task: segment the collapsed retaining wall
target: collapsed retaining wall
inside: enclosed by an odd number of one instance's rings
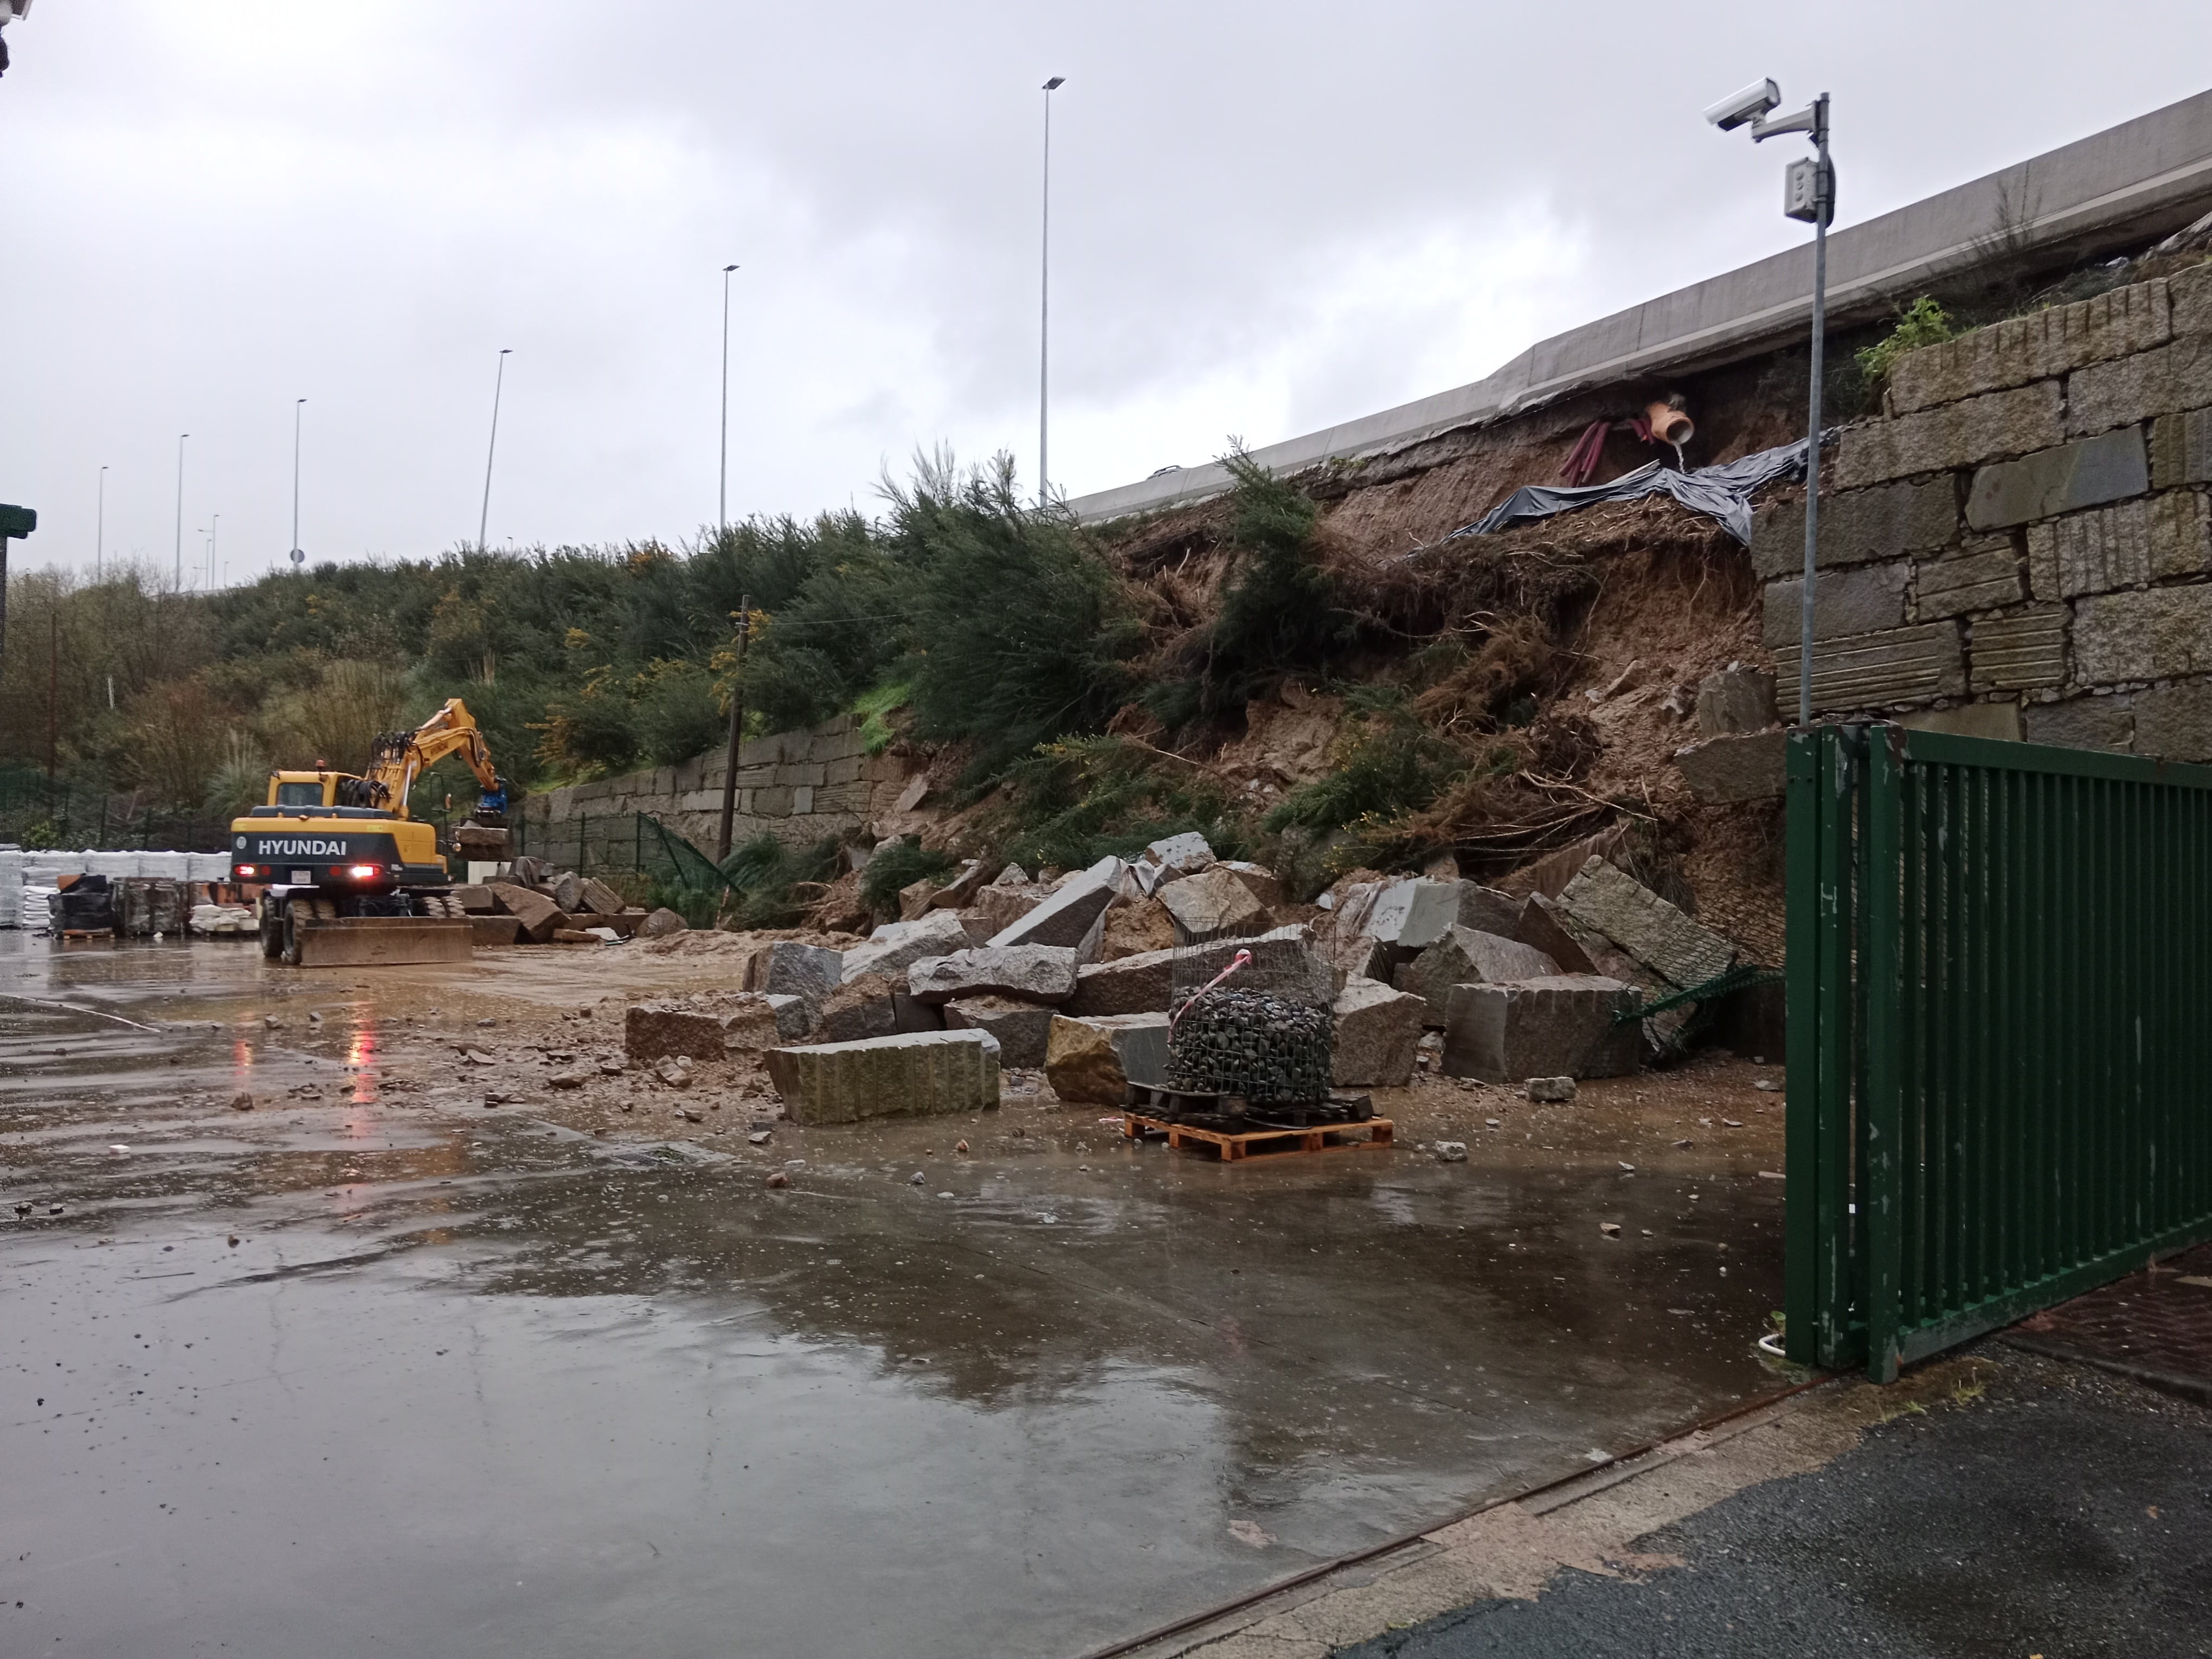
[[[902,811],[901,797],[908,782],[908,763],[898,756],[866,754],[857,717],[848,714],[816,726],[748,739],[742,746],[732,841],[742,842],[766,832],[795,846],[890,821]],[[727,756],[719,750],[677,764],[549,791],[524,802],[519,840],[521,848],[558,863],[580,865],[582,847],[609,834],[607,826],[641,812],[653,815],[702,848],[712,848],[717,834]]]
[[[1824,477],[1814,621],[1814,708],[1827,714],[1924,711],[1922,722],[1987,735],[2191,760],[2212,759],[2212,264],[1989,327],[1899,359],[1881,417],[1845,428]],[[1795,707],[1798,676],[1804,509],[1801,502],[1765,508],[1758,518],[1752,558],[1765,583],[1764,638],[1776,656],[1780,706]]]

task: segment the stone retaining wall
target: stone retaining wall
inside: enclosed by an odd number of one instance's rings
[[[1813,705],[1828,715],[1923,710],[1922,723],[2195,761],[2212,759],[2212,264],[1990,327],[1898,360],[1881,417],[1846,428],[1826,468],[1816,597]],[[1776,654],[1780,707],[1797,702],[1804,508],[1799,504],[1763,509],[1755,526],[1753,560],[1765,583],[1765,641]]]
[[[892,755],[867,756],[856,716],[848,714],[810,729],[790,731],[748,740],[742,745],[733,841],[743,842],[766,830],[794,845],[808,844],[892,818],[908,777],[907,762]],[[711,848],[717,831],[726,769],[726,753],[719,750],[678,764],[550,791],[526,801],[525,844],[534,849],[587,834],[584,822],[648,812],[702,847]]]

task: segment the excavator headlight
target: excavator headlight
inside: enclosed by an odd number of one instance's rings
[[[379,877],[382,872],[379,866],[373,865],[356,865],[349,867],[348,873],[354,878],[359,880],[372,880]]]

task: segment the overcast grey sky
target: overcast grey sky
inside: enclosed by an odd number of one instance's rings
[[[2203,89],[2212,29],[2205,0],[2136,0],[2107,26],[2045,0],[1833,5],[1376,3],[1027,4],[383,3],[45,0],[7,33],[15,64],[0,83],[1,499],[37,507],[42,526],[18,561],[90,565],[100,465],[111,552],[172,558],[178,433],[186,444],[183,543],[189,583],[216,513],[227,580],[271,568],[289,545],[293,400],[307,397],[302,544],[315,557],[428,555],[475,537],[496,350],[511,346],[489,519],[493,545],[686,538],[714,518],[721,265],[732,261],[731,516],[872,503],[879,472],[940,441],[969,459],[1006,447],[1035,478],[1041,82],[1063,74],[1054,116],[1054,483],[1077,495],[1218,453],[1230,433],[1261,444],[1478,378],[1542,335],[1784,247],[1804,233],[1778,214],[1783,149],[1706,129],[1703,105],[1768,73],[1794,107],[1823,87],[1833,93],[1842,224],[1856,221]]]

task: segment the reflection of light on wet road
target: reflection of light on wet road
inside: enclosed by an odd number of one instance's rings
[[[234,1087],[241,1091],[247,1090],[252,1083],[256,1055],[252,1046],[242,1037],[233,1040],[231,1070]]]
[[[377,1048],[377,1038],[373,1018],[364,1014],[355,1026],[349,1044],[345,1064],[354,1073],[352,1098],[357,1104],[373,1103],[377,1097],[376,1080],[374,1070]]]

